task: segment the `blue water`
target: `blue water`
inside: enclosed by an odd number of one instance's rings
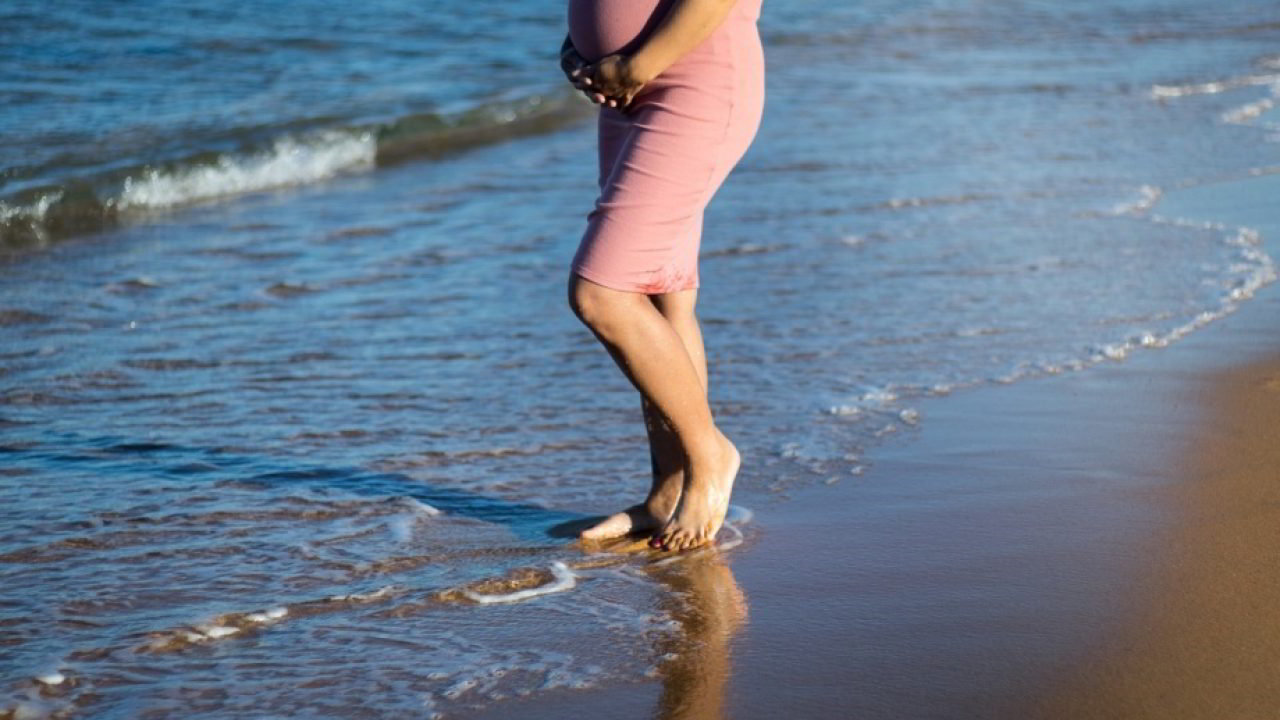
[[[699,644],[691,617],[669,596],[726,581],[720,570],[688,577],[643,559],[588,556],[549,529],[585,514],[615,509],[644,490],[648,465],[636,396],[564,305],[564,277],[594,195],[592,107],[565,90],[554,60],[565,26],[560,2],[411,3],[386,1],[336,11],[324,3],[8,3],[0,12],[0,221],[5,253],[0,269],[0,670],[10,711],[108,718],[467,714],[536,694],[654,675]],[[700,308],[711,362],[713,409],[745,454],[736,503],[760,509],[792,490],[874,475],[867,449],[928,426],[917,399],[1089,367],[1164,347],[1235,308],[1276,275],[1268,239],[1249,228],[1203,225],[1161,213],[1161,190],[1277,170],[1280,8],[1266,2],[872,2],[843,5],[788,0],[763,6],[769,105],[756,143],[707,211]],[[522,603],[479,605],[469,598],[542,587],[564,590]],[[769,529],[764,511],[741,529],[746,541]],[[560,561],[573,571],[572,588],[550,570]]]

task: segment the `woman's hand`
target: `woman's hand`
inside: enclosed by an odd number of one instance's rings
[[[561,49],[560,60],[561,69],[574,87],[582,92],[594,103],[621,109],[628,108],[634,96],[653,78],[644,74],[628,56],[617,54],[607,56],[592,64],[580,55],[567,35]]]
[[[588,87],[598,95],[602,95],[609,106],[621,109],[627,109],[635,96],[653,78],[645,76],[636,66],[628,55],[614,54],[602,58],[596,63],[590,64],[581,69],[580,75],[585,74]]]
[[[591,64],[578,53],[567,35],[561,49],[560,60],[561,68],[566,77],[575,88],[581,91],[593,102],[597,104],[604,104],[609,102],[610,98],[593,88],[593,81],[590,74],[587,70]],[[610,106],[616,106],[616,101]]]
[[[584,83],[585,77],[581,71],[589,64],[576,49],[567,35],[560,52],[560,66],[566,77],[576,89],[589,92],[589,85]]]

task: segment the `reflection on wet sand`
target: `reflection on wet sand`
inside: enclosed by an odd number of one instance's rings
[[[732,504],[716,546],[677,554],[651,550],[647,534],[602,541],[584,541],[584,549],[602,551],[616,557],[634,554],[653,558],[641,571],[667,589],[660,606],[680,625],[681,632],[660,641],[655,654],[659,657],[658,674],[662,681],[662,691],[654,716],[662,720],[716,718],[724,717],[725,693],[731,671],[731,649],[733,639],[748,617],[747,597],[734,578],[725,551],[738,546],[745,540],[741,526],[752,521],[753,512]],[[563,523],[551,529],[551,535],[573,536],[600,519],[592,517]]]
[[[724,557],[713,549],[671,562],[661,562],[651,566],[650,575],[671,590],[663,602],[664,607],[681,626],[682,632],[659,648],[662,658],[659,669],[663,687],[655,717],[663,719],[694,719],[723,717],[726,686],[731,672],[731,643],[747,616],[747,601]]]

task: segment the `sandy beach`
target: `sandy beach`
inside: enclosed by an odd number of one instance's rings
[[[1165,546],[1152,554],[1150,566],[1140,577],[1140,607],[1125,615],[1120,631],[1052,696],[1045,718],[1271,718],[1280,706],[1280,688],[1275,684],[1273,670],[1280,655],[1280,630],[1273,615],[1280,593],[1275,561],[1280,542],[1276,480],[1280,469],[1280,355],[1206,379],[1195,388],[1210,412],[1187,446],[1180,482],[1162,492],[1178,518],[1173,527],[1158,533]]]
[[[548,694],[517,707],[521,717],[561,717],[594,712],[616,717],[710,718],[823,717],[890,718],[1266,718],[1280,705],[1271,670],[1280,658],[1280,630],[1271,618],[1280,595],[1274,560],[1280,547],[1275,510],[1280,437],[1280,293],[1272,284],[1241,309],[1170,348],[1138,353],[1122,362],[1005,387],[984,387],[921,406],[929,421],[917,435],[879,449],[865,478],[803,491],[758,510],[766,518],[746,548],[728,555],[712,590],[690,596],[702,604],[685,617],[696,663],[683,662],[661,677],[595,690]],[[1280,178],[1271,176],[1174,192],[1162,208],[1181,217],[1229,219],[1273,235],[1280,220],[1270,203]],[[724,608],[742,606],[745,622],[723,622]],[[509,717],[516,707],[498,705],[479,717]],[[734,602],[711,602],[727,593],[731,585]]]
[[[1273,287],[1243,313],[1191,342],[1188,351],[1200,350],[1201,359],[1218,349],[1217,370],[1190,374],[1180,395],[1200,413],[1192,429],[1178,431],[1187,440],[1169,457],[1171,481],[1155,496],[1153,505],[1177,519],[1156,534],[1159,549],[1138,577],[1139,607],[1124,616],[1122,628],[1049,699],[1047,717],[1148,718],[1271,718],[1280,706],[1280,688],[1274,681],[1274,669],[1280,657],[1280,629],[1273,614],[1280,601],[1280,579],[1275,566],[1280,547],[1277,482],[1280,477],[1280,354],[1276,350],[1280,304]],[[1273,177],[1204,186],[1172,198],[1176,210],[1199,214],[1216,203],[1229,215],[1264,229],[1264,237],[1275,237],[1280,225],[1274,203],[1280,183]]]

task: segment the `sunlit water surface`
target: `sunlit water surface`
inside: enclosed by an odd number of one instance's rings
[[[645,556],[585,554],[551,527],[615,508],[644,491],[649,467],[635,394],[564,306],[564,278],[595,189],[591,108],[562,91],[553,59],[564,29],[559,3],[375,3],[338,15],[300,0],[257,7],[140,3],[107,11],[11,4],[2,33],[24,33],[6,61],[3,164],[8,258],[0,268],[0,636],[4,716],[261,718],[452,715],[537,693],[656,677],[697,650],[698,597],[732,595],[720,570],[684,575]],[[1183,184],[1275,171],[1280,9],[1268,2],[1119,1],[994,3],[941,1],[766,4],[761,24],[769,66],[768,111],[756,144],[709,209],[703,246],[701,312],[711,363],[713,408],[745,454],[736,504],[761,509],[789,490],[873,475],[866,450],[929,422],[913,406],[920,398],[1088,367],[1168,344],[1236,307],[1276,273],[1255,232],[1161,216],[1160,192]],[[769,516],[735,509],[729,543],[768,532]]]

